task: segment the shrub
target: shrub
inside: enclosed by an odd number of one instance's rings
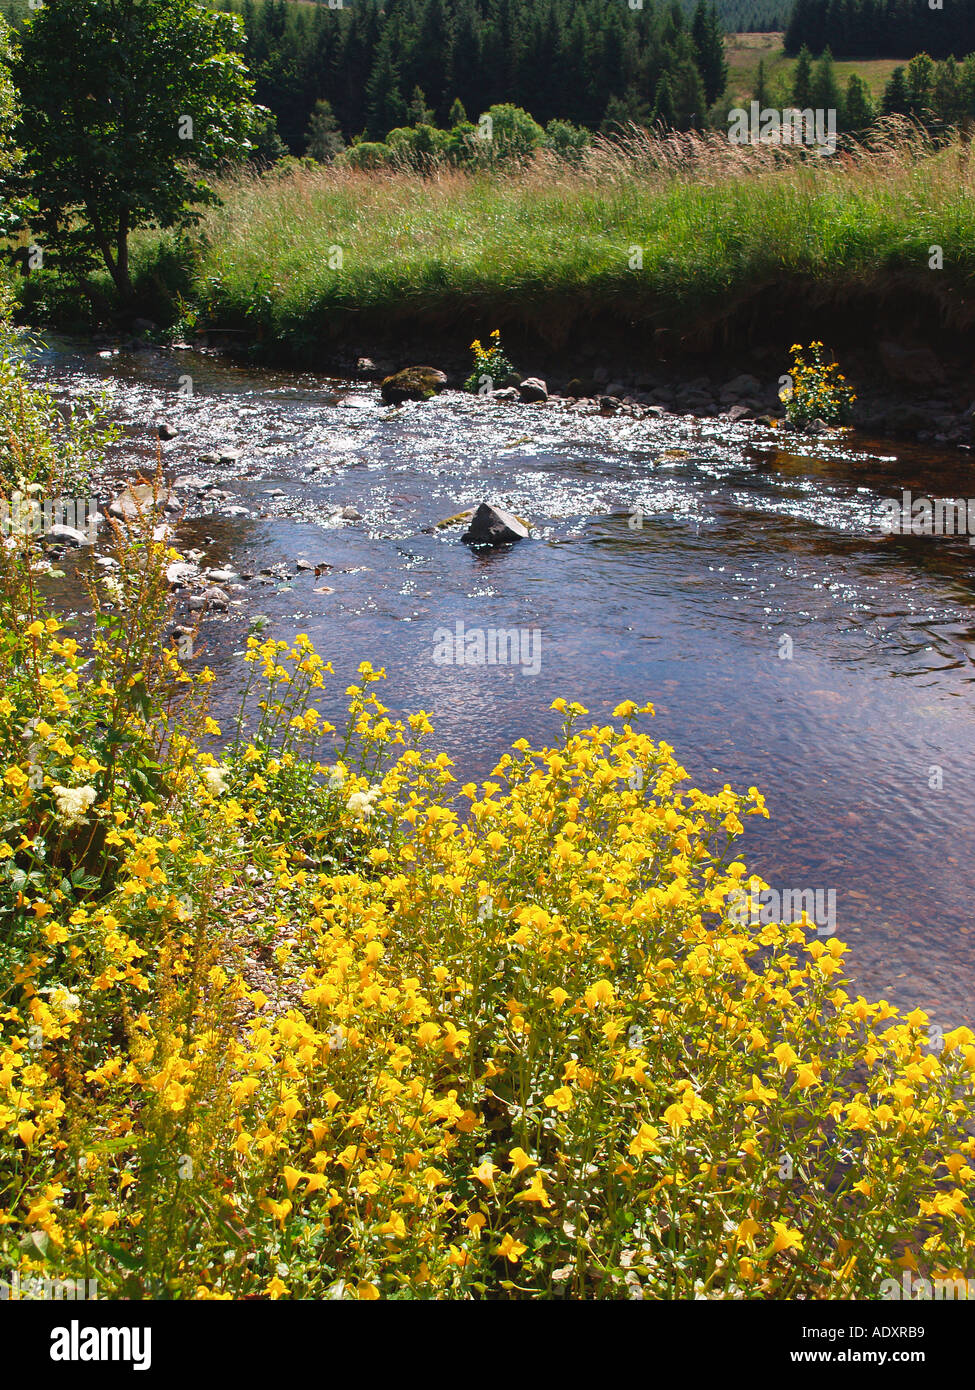
[[[490,335],[491,342],[486,350],[478,338],[470,345],[474,356],[472,372],[464,383],[464,390],[473,393],[487,393],[506,380],[513,370],[511,363],[505,354],[500,341],[500,330],[494,329]]]
[[[817,418],[828,425],[842,425],[849,421],[856,396],[848,386],[836,363],[826,363],[822,358],[823,344],[815,341],[809,346],[810,361],[806,360],[805,351],[797,344],[791,348],[793,359],[788,381],[779,394],[786,406],[787,419],[798,429],[805,429]]]

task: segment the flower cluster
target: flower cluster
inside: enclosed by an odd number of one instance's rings
[[[496,329],[491,331],[489,347],[485,348],[477,338],[471,345],[473,356],[473,370],[463,385],[467,392],[483,394],[503,385],[513,370],[512,365],[503,350],[500,340],[500,330]]]
[[[804,349],[799,344],[791,346],[792,364],[787,382],[778,394],[786,407],[787,418],[797,429],[804,429],[817,419],[827,425],[836,426],[845,424],[849,421],[856,396],[847,384],[836,363],[826,363],[823,359],[823,343],[814,342],[809,345],[810,362],[806,360]]]
[[[450,759],[423,746],[432,726],[424,712],[395,721],[374,693],[382,673],[363,663],[339,731],[310,704],[328,669],[302,638],[250,644],[258,723],[224,748],[220,765],[179,731],[165,794],[135,802],[108,787],[91,808],[120,862],[114,879],[84,891],[62,874],[28,873],[32,788],[16,776],[36,702],[8,700],[1,729],[4,821],[26,827],[0,841],[18,873],[1,886],[22,930],[0,1021],[0,1258],[27,1276],[92,1277],[112,1297],[875,1298],[880,1281],[905,1267],[947,1277],[970,1268],[975,1235],[969,1192],[975,1168],[971,1120],[975,1035],[960,1027],[929,1048],[925,1016],[856,997],[843,978],[844,945],[818,939],[810,923],[737,925],[727,910],[743,887],[762,888],[730,850],[747,816],[767,815],[760,791],[694,790],[671,748],[641,730],[634,702],[618,705],[612,723],[591,722],[583,705],[558,701],[563,736],[539,750],[520,739],[484,782],[458,785]],[[46,721],[51,704],[95,698],[69,681],[79,656],[45,628],[37,639]],[[308,755],[326,729],[334,744],[327,761]]]

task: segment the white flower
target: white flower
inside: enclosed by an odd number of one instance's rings
[[[209,791],[216,796],[228,791],[226,780],[226,769],[220,766],[214,767],[202,767],[201,776]]]
[[[50,997],[50,1002],[53,1008],[60,1012],[65,1012],[79,1008],[80,1003],[79,996],[65,989],[61,988],[53,992]]]
[[[373,786],[367,791],[357,791],[352,793],[347,803],[347,809],[358,819],[369,819],[374,813],[374,803],[380,792],[379,786]]]
[[[96,799],[96,793],[93,787],[87,786],[76,788],[68,788],[55,784],[53,789],[57,806],[63,817],[66,825],[70,825],[86,819],[86,814]]]
[[[347,778],[347,768],[340,762],[333,767],[328,769],[328,786],[330,790],[335,790],[341,788]]]

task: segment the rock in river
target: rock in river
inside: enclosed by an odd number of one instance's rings
[[[522,402],[526,403],[543,402],[548,401],[548,392],[546,382],[539,378],[530,377],[523,380],[520,385],[519,392]]]
[[[484,502],[478,507],[473,516],[468,530],[462,535],[461,540],[470,544],[489,545],[507,544],[529,536],[529,529],[514,515]]]
[[[411,400],[426,400],[439,393],[447,383],[447,377],[443,372],[428,366],[418,366],[404,369],[385,378],[381,386],[381,397],[385,404],[395,405]]]
[[[128,522],[136,520],[140,515],[150,513],[154,506],[171,510],[178,508],[179,502],[168,488],[160,486],[154,500],[154,489],[152,485],[143,483],[128,484],[109,506],[109,512],[114,516]]]

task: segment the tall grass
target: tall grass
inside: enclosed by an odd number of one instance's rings
[[[911,280],[937,303],[944,320],[960,327],[970,320],[975,271],[975,155],[962,137],[936,150],[908,123],[890,123],[872,142],[824,159],[784,148],[733,146],[720,134],[656,136],[634,130],[625,140],[598,140],[577,169],[544,155],[520,170],[467,172],[443,166],[422,178],[408,170],[363,171],[292,166],[263,175],[235,174],[221,184],[222,206],[208,213],[199,233],[195,291],[206,322],[296,346],[355,317],[359,326],[388,326],[419,318],[443,327],[467,323],[472,311],[502,323],[529,323],[557,341],[580,319],[605,312],[668,327],[725,314],[773,284],[796,293],[813,281],[818,295],[841,303],[851,287],[882,289],[886,282]],[[932,245],[943,247],[944,270],[928,268]],[[140,247],[144,261],[159,250],[151,240]]]

